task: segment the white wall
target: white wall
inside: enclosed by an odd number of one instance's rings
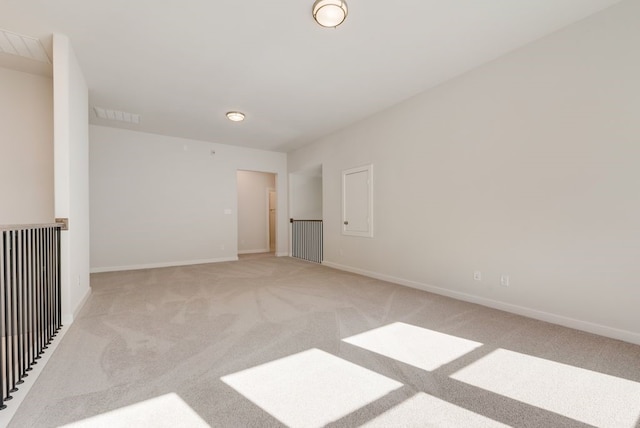
[[[288,254],[288,232],[286,220],[286,154],[277,153],[98,126],[90,126],[91,204],[91,265],[93,271],[119,270],[146,267],[233,260],[238,258],[236,171],[241,170],[263,171],[277,174],[278,209],[277,230],[278,255]]]
[[[627,1],[558,32],[289,155],[290,172],[323,163],[325,256],[328,265],[363,273],[610,336],[640,343],[640,150],[640,55],[636,54],[640,31],[640,1]],[[340,235],[341,170],[370,163],[375,164],[374,215],[375,238],[369,239]],[[500,274],[510,274],[511,287],[502,287],[499,283]],[[482,270],[482,282],[473,281],[473,270]]]
[[[51,78],[8,69],[0,67],[0,224],[52,223],[54,219],[53,174],[53,84]]]
[[[276,184],[275,175],[270,173],[266,173],[251,171],[237,171],[238,206],[238,254],[262,252],[269,252],[268,215],[268,189],[276,189]]]
[[[305,220],[317,220],[322,219],[322,167],[318,166],[304,171],[300,171],[290,174],[290,216],[295,219]]]
[[[88,109],[88,88],[69,40],[66,36],[54,34],[53,41],[54,132],[55,217],[69,219],[69,231],[63,231],[61,241],[62,301],[63,323],[70,322],[90,293],[89,274],[89,236]]]

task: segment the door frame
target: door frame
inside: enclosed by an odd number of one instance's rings
[[[275,212],[273,238],[274,236],[274,248],[273,252],[277,250],[277,206],[278,194],[276,188],[266,188],[266,234],[267,238],[266,247],[270,253],[272,251],[270,243],[271,239],[270,220],[270,195],[272,191],[275,195],[274,210]],[[277,175],[276,178],[277,181]]]

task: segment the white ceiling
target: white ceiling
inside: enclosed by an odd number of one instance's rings
[[[77,0],[0,0],[0,28],[41,39],[49,47],[52,32],[69,35],[90,89],[90,105],[140,114],[139,126],[105,121],[90,113],[91,123],[124,127],[147,132],[284,152],[326,135],[618,2],[620,0],[394,0],[348,0],[349,15],[343,26],[329,30],[316,25],[311,15],[312,0],[119,0],[99,1]],[[243,110],[248,118],[242,123],[230,123],[223,114],[230,110]]]

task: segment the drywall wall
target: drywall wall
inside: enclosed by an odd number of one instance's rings
[[[89,191],[88,88],[68,37],[54,34],[53,41],[54,126],[55,202],[55,217],[69,219],[69,231],[62,231],[61,244],[61,273],[63,324],[71,321],[90,293],[89,272],[90,229],[89,224]]]
[[[299,171],[290,174],[290,216],[295,219],[305,220],[317,220],[322,219],[322,166],[317,166],[303,171]]]
[[[246,253],[269,252],[268,213],[268,190],[276,188],[275,175],[271,173],[266,173],[251,171],[237,171],[238,209],[238,253],[242,254]]]
[[[53,83],[51,78],[0,67],[0,196],[0,224],[19,224],[52,223],[54,219],[53,158]]]
[[[631,341],[640,343],[640,199],[637,194],[640,183],[640,62],[636,44],[640,37],[640,2],[626,1],[319,141],[289,154],[289,171],[297,171],[316,164],[323,164],[325,259],[328,265],[358,272]],[[374,238],[341,236],[341,171],[370,163],[375,166],[374,201]],[[510,277],[510,287],[499,285],[502,274]],[[475,269],[482,272],[482,281],[472,280]]]
[[[117,270],[231,260],[238,259],[238,235],[236,174],[238,170],[262,171],[276,174],[276,189],[278,193],[277,250],[278,255],[288,255],[287,202],[286,194],[287,184],[286,154],[98,126],[90,126],[91,216],[91,265],[93,271]]]

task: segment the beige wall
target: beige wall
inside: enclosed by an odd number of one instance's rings
[[[322,167],[318,166],[313,168],[302,171],[298,171],[290,174],[289,192],[290,202],[290,217],[299,220],[317,220],[322,219]]]
[[[53,86],[51,78],[8,69],[0,67],[0,224],[52,223],[54,219],[53,150]]]
[[[246,253],[269,252],[268,229],[268,215],[267,211],[268,193],[268,189],[276,189],[275,175],[271,173],[266,173],[251,171],[237,171],[237,178],[238,202],[238,254]]]
[[[57,218],[69,218],[69,230],[62,233],[61,244],[61,271],[63,323],[71,322],[90,294],[89,261],[90,242],[89,227],[89,183],[88,88],[71,44],[67,36],[54,34],[53,38],[54,78],[54,132],[55,194],[55,213]]]
[[[325,259],[328,265],[363,273],[631,341],[640,342],[640,79],[640,56],[637,47],[640,36],[640,1],[627,1],[455,79],[289,155],[289,171],[297,171],[313,165],[323,164]],[[341,170],[370,163],[375,164],[374,203],[374,239],[340,235]],[[509,274],[512,286],[504,287],[498,283],[501,274]],[[482,270],[483,281],[473,281],[473,270]]]
[[[238,170],[268,171],[277,175],[276,187],[278,192],[277,254],[287,255],[286,188],[286,154],[97,126],[91,125],[90,132],[91,264],[93,271],[117,270],[221,261],[238,259],[238,235],[236,174]]]

